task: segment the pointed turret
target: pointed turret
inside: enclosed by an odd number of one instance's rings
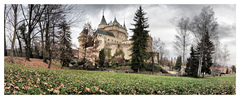
[[[116,17],[114,18],[114,22],[117,22]]]
[[[123,28],[126,29],[125,22],[124,20]]]
[[[113,23],[114,25],[118,25],[119,24],[116,19],[116,18],[115,16]]]
[[[100,24],[105,24],[106,26],[107,23],[103,14]]]
[[[104,16],[104,12],[103,10],[103,14],[100,24],[98,25],[98,29],[103,29],[107,24],[107,23]]]

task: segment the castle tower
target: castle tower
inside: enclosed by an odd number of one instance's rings
[[[100,23],[98,27],[98,29],[103,29],[107,24],[106,19],[105,21],[104,12]]]
[[[113,23],[113,25],[118,25],[119,24],[116,19],[116,18],[115,16]]]

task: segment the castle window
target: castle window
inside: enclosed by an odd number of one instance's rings
[[[109,39],[108,40],[109,42]]]

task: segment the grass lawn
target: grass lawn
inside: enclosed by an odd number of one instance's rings
[[[172,94],[180,94],[178,95],[187,94],[236,94],[236,77],[235,75],[219,77],[207,77],[203,79],[186,77],[177,77],[163,76],[153,75],[135,74],[119,73],[100,71],[95,71],[73,70],[59,70],[39,68],[34,68],[17,65],[12,64],[5,62],[4,69],[4,95],[13,94],[74,94],[109,94],[113,95],[126,94],[157,94],[161,95]]]

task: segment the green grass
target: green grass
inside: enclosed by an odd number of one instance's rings
[[[113,94],[111,95],[120,94],[157,94],[161,95],[166,94],[236,94],[236,77],[235,75],[219,77],[207,77],[203,79],[194,78],[186,77],[179,77],[161,76],[153,75],[135,74],[119,73],[100,71],[94,71],[72,70],[56,70],[37,68],[33,68],[7,63],[5,61],[4,72],[4,95],[13,94]]]

